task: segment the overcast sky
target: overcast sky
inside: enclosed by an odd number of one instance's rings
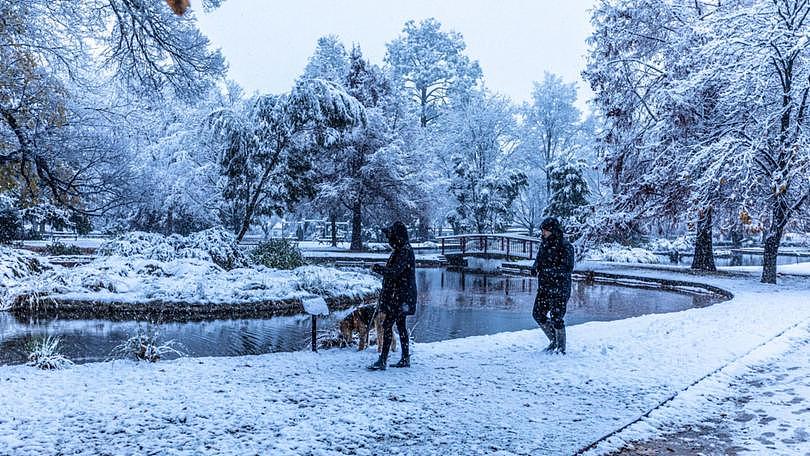
[[[407,1],[363,0],[226,0],[220,8],[209,14],[197,13],[201,29],[222,52],[230,65],[229,76],[249,92],[278,93],[289,91],[314,50],[317,38],[329,34],[338,35],[349,50],[353,42],[360,45],[366,57],[381,65],[385,52],[385,44],[399,35],[406,20],[436,17],[445,29],[461,32],[467,45],[467,55],[481,63],[487,87],[518,102],[529,100],[532,82],[541,80],[545,71],[558,74],[567,82],[578,82],[580,100],[576,103],[582,110],[591,92],[579,74],[584,67],[585,40],[591,33],[588,10],[593,7],[595,0],[411,0]],[[192,1],[192,7],[198,6],[200,1]]]

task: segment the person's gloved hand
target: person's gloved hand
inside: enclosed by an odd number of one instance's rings
[[[371,269],[373,273],[374,272],[380,274],[382,269],[382,266],[378,264],[374,264]]]
[[[537,276],[538,272],[536,268],[534,267],[533,266],[530,270],[530,274],[533,276]]]

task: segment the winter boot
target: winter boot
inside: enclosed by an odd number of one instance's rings
[[[405,368],[410,367],[410,363],[409,356],[403,356],[397,363],[390,365],[391,367],[400,368]]]
[[[391,365],[391,367],[401,368],[410,367],[410,352],[409,348],[410,342],[408,337],[407,332],[404,334],[400,333],[400,341],[402,349],[402,353],[401,358],[397,363]]]
[[[367,367],[368,370],[376,371],[377,370],[385,370],[387,366],[386,362],[386,358],[380,357],[375,363]]]
[[[550,342],[548,346],[542,352],[551,352],[555,350],[557,346],[557,342],[554,329],[549,323],[541,323],[540,327],[548,338]]]
[[[556,346],[554,350],[557,353],[561,354],[565,354],[566,350],[566,334],[565,327],[559,329],[555,329],[555,336]]]

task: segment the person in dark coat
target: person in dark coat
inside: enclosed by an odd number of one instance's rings
[[[564,354],[566,349],[566,336],[563,318],[566,312],[566,306],[571,294],[572,281],[571,277],[574,264],[574,250],[572,245],[565,239],[561,224],[556,218],[550,217],[541,222],[542,238],[542,243],[532,268],[532,274],[538,276],[538,289],[533,310],[533,317],[549,339],[550,343],[544,351]]]
[[[410,245],[406,226],[398,221],[383,230],[392,248],[392,252],[385,266],[375,264],[371,270],[383,276],[383,280],[379,303],[380,309],[386,315],[383,321],[382,350],[378,360],[368,368],[372,370],[385,370],[393,334],[393,325],[396,324],[402,349],[402,356],[399,362],[390,366],[395,367],[410,367],[409,337],[406,325],[406,315],[414,315],[417,298],[417,293],[415,273],[415,256]]]

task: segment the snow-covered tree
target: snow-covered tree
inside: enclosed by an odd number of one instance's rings
[[[605,1],[595,12],[594,49],[587,74],[597,94],[597,102],[611,124],[605,136],[606,160],[614,177],[616,199],[637,214],[674,214],[685,210],[695,215],[688,221],[697,225],[696,259],[711,249],[711,226],[719,217],[733,227],[742,221],[765,231],[763,282],[776,282],[776,258],[783,231],[806,208],[810,193],[805,129],[809,73],[807,39],[809,5],[794,0],[703,2],[652,2],[640,0]]]
[[[344,46],[337,36],[333,35],[328,35],[322,37],[317,40],[316,48],[313,54],[308,61],[303,73],[301,79],[313,79],[318,78],[342,85],[349,71],[349,57]]]
[[[396,103],[389,78],[380,68],[367,62],[358,46],[353,46],[347,71],[342,80],[344,89],[365,107],[368,121],[365,126],[342,133],[341,138],[323,149],[319,154],[317,196],[313,200],[316,206],[332,215],[346,213],[350,214],[351,238],[351,250],[361,250],[364,220],[368,220],[371,212],[385,213],[394,218],[408,220],[413,208],[414,187],[413,178],[415,166],[410,160],[393,126],[396,116]]]
[[[596,213],[604,216],[592,224],[602,237],[620,233],[640,233],[644,224],[660,219],[679,220],[683,223],[697,225],[698,237],[695,246],[695,266],[701,269],[713,269],[711,239],[713,210],[720,197],[719,193],[698,202],[694,197],[697,186],[689,177],[702,174],[702,165],[690,160],[696,146],[713,139],[713,85],[680,85],[680,78],[695,71],[697,67],[692,50],[700,46],[705,39],[700,29],[702,21],[715,10],[710,3],[681,1],[663,2],[644,0],[613,0],[600,3],[593,13],[594,33],[589,40],[592,46],[586,76],[595,92],[595,105],[604,120],[599,145],[600,157],[611,182],[612,198]]]
[[[63,0],[43,0],[21,1],[1,0],[0,5],[0,59],[3,63],[0,67],[0,166],[15,170],[16,191],[25,204],[48,201],[88,214],[100,213],[126,203],[122,188],[126,183],[128,141],[125,106],[118,102],[129,92],[159,96],[169,94],[190,99],[207,90],[224,71],[223,57],[208,48],[208,41],[197,30],[192,16],[176,17],[161,0],[110,0],[95,2],[75,2]],[[203,2],[213,7],[220,1]]]
[[[529,234],[533,235],[543,218],[543,210],[549,203],[551,192],[549,174],[549,165],[559,157],[572,155],[591,154],[592,131],[584,128],[580,120],[580,112],[574,105],[576,98],[576,87],[574,83],[564,83],[560,77],[546,72],[542,82],[534,82],[531,103],[525,103],[520,110],[520,143],[516,155],[517,165],[526,170],[527,185],[523,187],[515,202],[515,222],[528,230]]]
[[[299,81],[291,93],[282,95],[262,95],[251,100],[243,110],[218,110],[210,116],[211,130],[221,149],[221,172],[227,179],[223,196],[233,204],[236,223],[233,227],[239,241],[244,237],[255,215],[277,213],[291,209],[291,205],[312,193],[313,155],[317,148],[329,147],[341,139],[341,132],[366,124],[366,112],[362,104],[334,83],[318,79]]]
[[[574,105],[576,98],[576,83],[564,83],[559,76],[546,72],[542,82],[533,82],[532,102],[524,107],[524,126],[526,130],[524,134],[523,145],[535,159],[535,164],[545,172],[547,195],[548,199],[551,195],[550,181],[547,171],[550,164],[563,154],[570,153],[577,140],[581,113]]]
[[[460,33],[442,31],[440,22],[433,17],[417,23],[411,20],[405,23],[401,36],[387,44],[387,54],[384,60],[392,67],[395,79],[415,105],[420,125],[425,127],[440,116],[444,107],[450,104],[453,99],[462,99],[481,79],[482,73],[477,61],[472,60],[463,53],[466,45]]]
[[[740,214],[750,218],[764,230],[763,282],[775,284],[777,254],[786,227],[807,210],[810,200],[810,134],[807,117],[810,89],[810,5],[803,1],[789,0],[756,1],[725,2],[703,23],[707,39],[695,52],[701,69],[684,76],[684,85],[715,83],[714,101],[717,113],[715,140],[699,147],[692,161],[704,164],[706,170],[696,179],[698,188],[719,188]],[[699,198],[707,198],[706,192],[701,192]]]
[[[439,156],[445,159],[445,168],[450,180],[449,190],[454,200],[454,209],[447,217],[455,231],[472,231],[481,233],[502,231],[511,223],[512,217],[511,207],[521,188],[526,185],[526,174],[513,166],[512,156],[518,142],[515,109],[507,99],[482,92],[472,97],[464,104],[447,115],[443,121],[447,133],[443,147],[447,150]]]
[[[544,215],[557,217],[563,221],[565,226],[569,228],[577,227],[583,222],[586,215],[583,211],[589,204],[588,197],[590,193],[587,183],[583,175],[586,166],[584,162],[568,157],[561,157],[548,165],[548,171],[551,193],[549,204],[544,211]]]

